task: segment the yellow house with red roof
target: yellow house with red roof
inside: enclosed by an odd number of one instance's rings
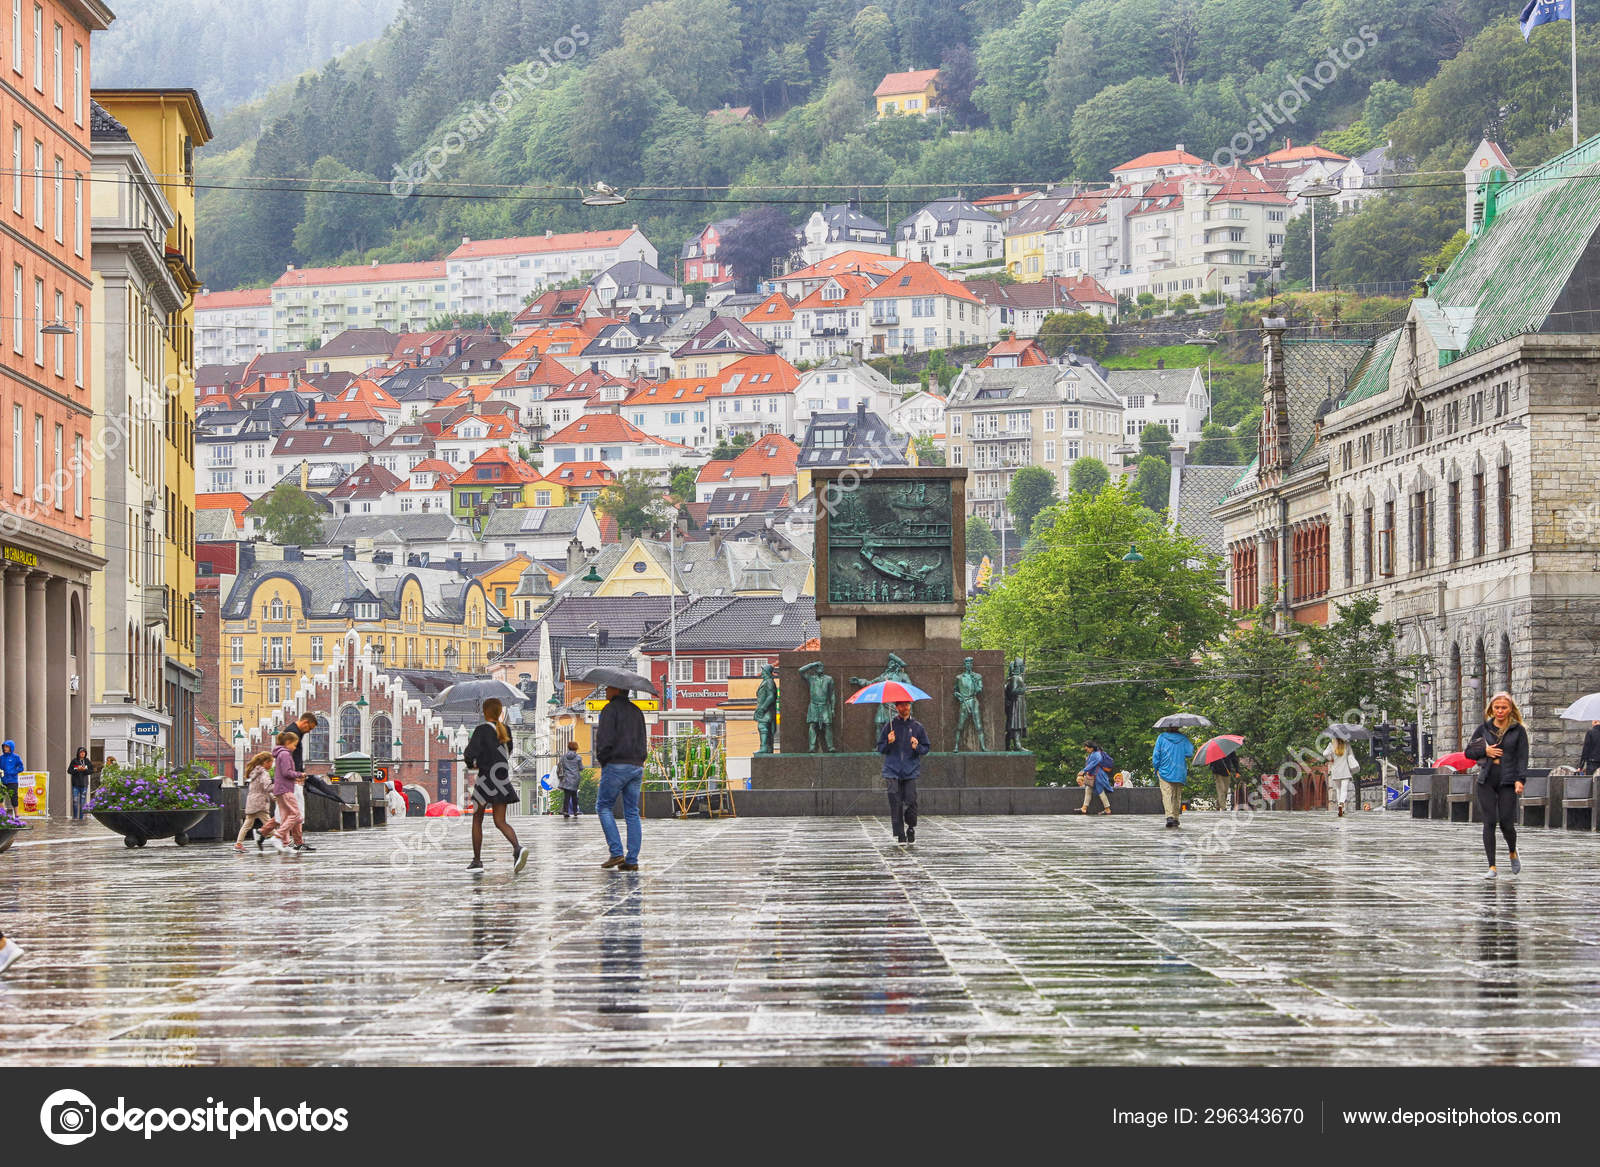
[[[938,68],[892,73],[885,76],[874,91],[877,118],[906,115],[925,116],[935,107]]]

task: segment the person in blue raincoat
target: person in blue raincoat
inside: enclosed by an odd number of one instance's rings
[[[1156,740],[1152,755],[1152,764],[1159,782],[1168,829],[1178,827],[1183,805],[1183,789],[1187,776],[1187,761],[1196,752],[1193,743],[1184,735],[1172,729],[1162,731]]]
[[[1111,813],[1109,794],[1114,786],[1113,778],[1115,764],[1110,755],[1101,749],[1097,743],[1091,741],[1085,745],[1086,759],[1078,778],[1078,783],[1085,788],[1084,800],[1079,813],[1087,815],[1093,797],[1098,794],[1103,806],[1103,813]]]
[[[0,785],[0,797],[5,805],[15,809],[18,803],[19,777],[24,768],[24,763],[16,751],[16,746],[14,740],[6,739],[0,746]]]

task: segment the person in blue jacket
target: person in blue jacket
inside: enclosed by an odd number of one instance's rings
[[[3,796],[7,805],[15,809],[18,803],[19,775],[24,769],[24,763],[16,751],[15,741],[7,739],[0,746],[0,783],[3,783]]]
[[[876,749],[883,756],[882,773],[886,783],[892,829],[897,842],[915,843],[915,825],[918,821],[916,781],[920,775],[920,758],[930,750],[927,732],[921,723],[912,717],[912,702],[895,702],[895,715],[880,729]]]
[[[1085,788],[1084,801],[1078,813],[1088,815],[1093,797],[1099,795],[1105,815],[1111,813],[1109,794],[1114,787],[1113,777],[1115,764],[1111,756],[1099,747],[1098,743],[1092,741],[1085,744],[1086,760],[1078,776],[1078,784]]]
[[[1187,761],[1196,752],[1193,743],[1183,734],[1170,729],[1162,732],[1156,740],[1152,755],[1152,764],[1159,782],[1168,829],[1178,827],[1183,805],[1183,789],[1187,776]]]

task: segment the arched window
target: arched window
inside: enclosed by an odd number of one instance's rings
[[[284,619],[284,606],[282,600],[278,596],[274,596],[270,605],[270,619],[277,621]]]
[[[340,710],[338,754],[360,752],[362,746],[361,717],[359,709],[353,705],[346,705]]]
[[[1478,717],[1478,711],[1486,705],[1488,696],[1494,691],[1487,669],[1487,662],[1484,642],[1480,637],[1475,643],[1473,673],[1478,680],[1478,686],[1474,695],[1476,699],[1471,716],[1475,725]]]
[[[393,730],[389,718],[381,714],[372,718],[370,725],[372,742],[371,755],[375,761],[390,761],[393,757]]]
[[[1503,634],[1501,638],[1501,668],[1502,688],[1509,693],[1513,692],[1512,653],[1511,644],[1507,635]]]
[[[320,762],[325,763],[331,760],[329,751],[330,743],[330,733],[329,724],[326,718],[319,718],[317,727],[309,735],[304,752],[306,762]]]

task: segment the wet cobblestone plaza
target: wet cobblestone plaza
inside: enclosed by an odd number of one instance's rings
[[[1369,812],[1341,822],[1319,813],[1256,815],[1196,864],[1191,846],[1223,817],[1196,812],[1181,831],[1162,831],[1160,818],[928,818],[910,849],[889,842],[882,818],[647,821],[640,872],[601,871],[605,850],[595,820],[515,819],[532,859],[514,881],[505,844],[486,831],[486,875],[469,876],[465,821],[410,820],[352,834],[311,836],[317,853],[291,858],[213,843],[128,850],[98,825],[51,825],[0,857],[0,923],[28,952],[0,981],[3,1064],[185,1065],[722,1064],[1600,1065],[1600,836],[1526,831],[1521,876],[1482,881],[1477,828]]]

